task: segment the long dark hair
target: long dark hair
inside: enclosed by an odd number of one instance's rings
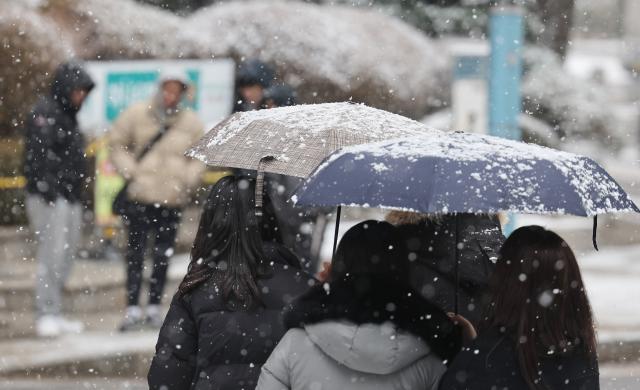
[[[328,283],[315,285],[308,292],[297,298],[285,314],[285,325],[288,329],[329,320],[347,320],[356,324],[392,322],[400,329],[411,333],[423,339],[435,353],[444,360],[451,360],[460,347],[460,333],[442,310],[412,290],[409,281],[409,261],[400,239],[398,230],[387,222],[369,220],[357,224],[344,234],[333,260]]]
[[[538,226],[525,226],[514,231],[505,242],[501,249],[499,258],[489,286],[491,300],[480,330],[501,329],[512,337],[515,343],[520,367],[525,380],[530,390],[545,389],[541,376],[540,357],[570,353],[584,353],[591,358],[596,358],[596,340],[591,308],[585,290],[576,258],[567,243],[555,233]]]
[[[258,220],[255,214],[254,204],[255,180],[242,176],[225,176],[214,185],[205,202],[196,236],[191,251],[191,260],[188,271],[179,288],[180,294],[185,294],[215,274],[219,275],[222,298],[230,308],[248,309],[260,302],[260,292],[256,283],[257,279],[270,276],[269,269],[266,264]]]

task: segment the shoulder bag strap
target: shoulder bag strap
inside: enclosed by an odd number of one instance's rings
[[[155,136],[148,142],[147,143],[142,150],[138,155],[136,158],[137,163],[138,162],[142,160],[142,159],[152,148],[168,131],[170,129],[170,125],[164,124]]]

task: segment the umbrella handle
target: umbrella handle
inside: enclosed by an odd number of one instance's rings
[[[263,199],[264,177],[264,167],[265,163],[270,161],[275,158],[272,156],[265,156],[260,159],[258,164],[257,171],[255,187],[255,215],[258,217],[262,217],[263,213],[262,206],[263,208]]]
[[[332,254],[332,261],[333,263],[333,258],[335,255],[337,244],[339,231],[339,227],[341,214],[341,206],[337,206],[336,217],[336,221],[335,225],[334,238]]]

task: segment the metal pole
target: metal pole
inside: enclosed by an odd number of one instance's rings
[[[521,7],[513,5],[498,5],[491,9],[489,30],[491,49],[489,83],[489,134],[497,136],[517,140],[521,139],[521,131],[518,124],[518,119],[521,112],[521,85],[522,63],[522,47],[524,38],[523,19],[523,11]],[[505,234],[509,234],[515,226],[515,219],[512,215],[508,224],[505,228]]]
[[[455,314],[459,314],[459,274],[460,252],[460,233],[459,235],[460,228],[459,217],[459,213],[455,213],[455,263],[454,267],[455,277],[455,285],[454,308]]]

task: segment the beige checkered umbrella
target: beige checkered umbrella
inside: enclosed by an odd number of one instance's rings
[[[322,161],[325,157],[341,147],[398,137],[438,131],[405,117],[359,104],[344,102],[286,107],[239,113],[234,114],[213,128],[188,151],[187,155],[200,160],[211,166],[250,169],[306,178]]]

